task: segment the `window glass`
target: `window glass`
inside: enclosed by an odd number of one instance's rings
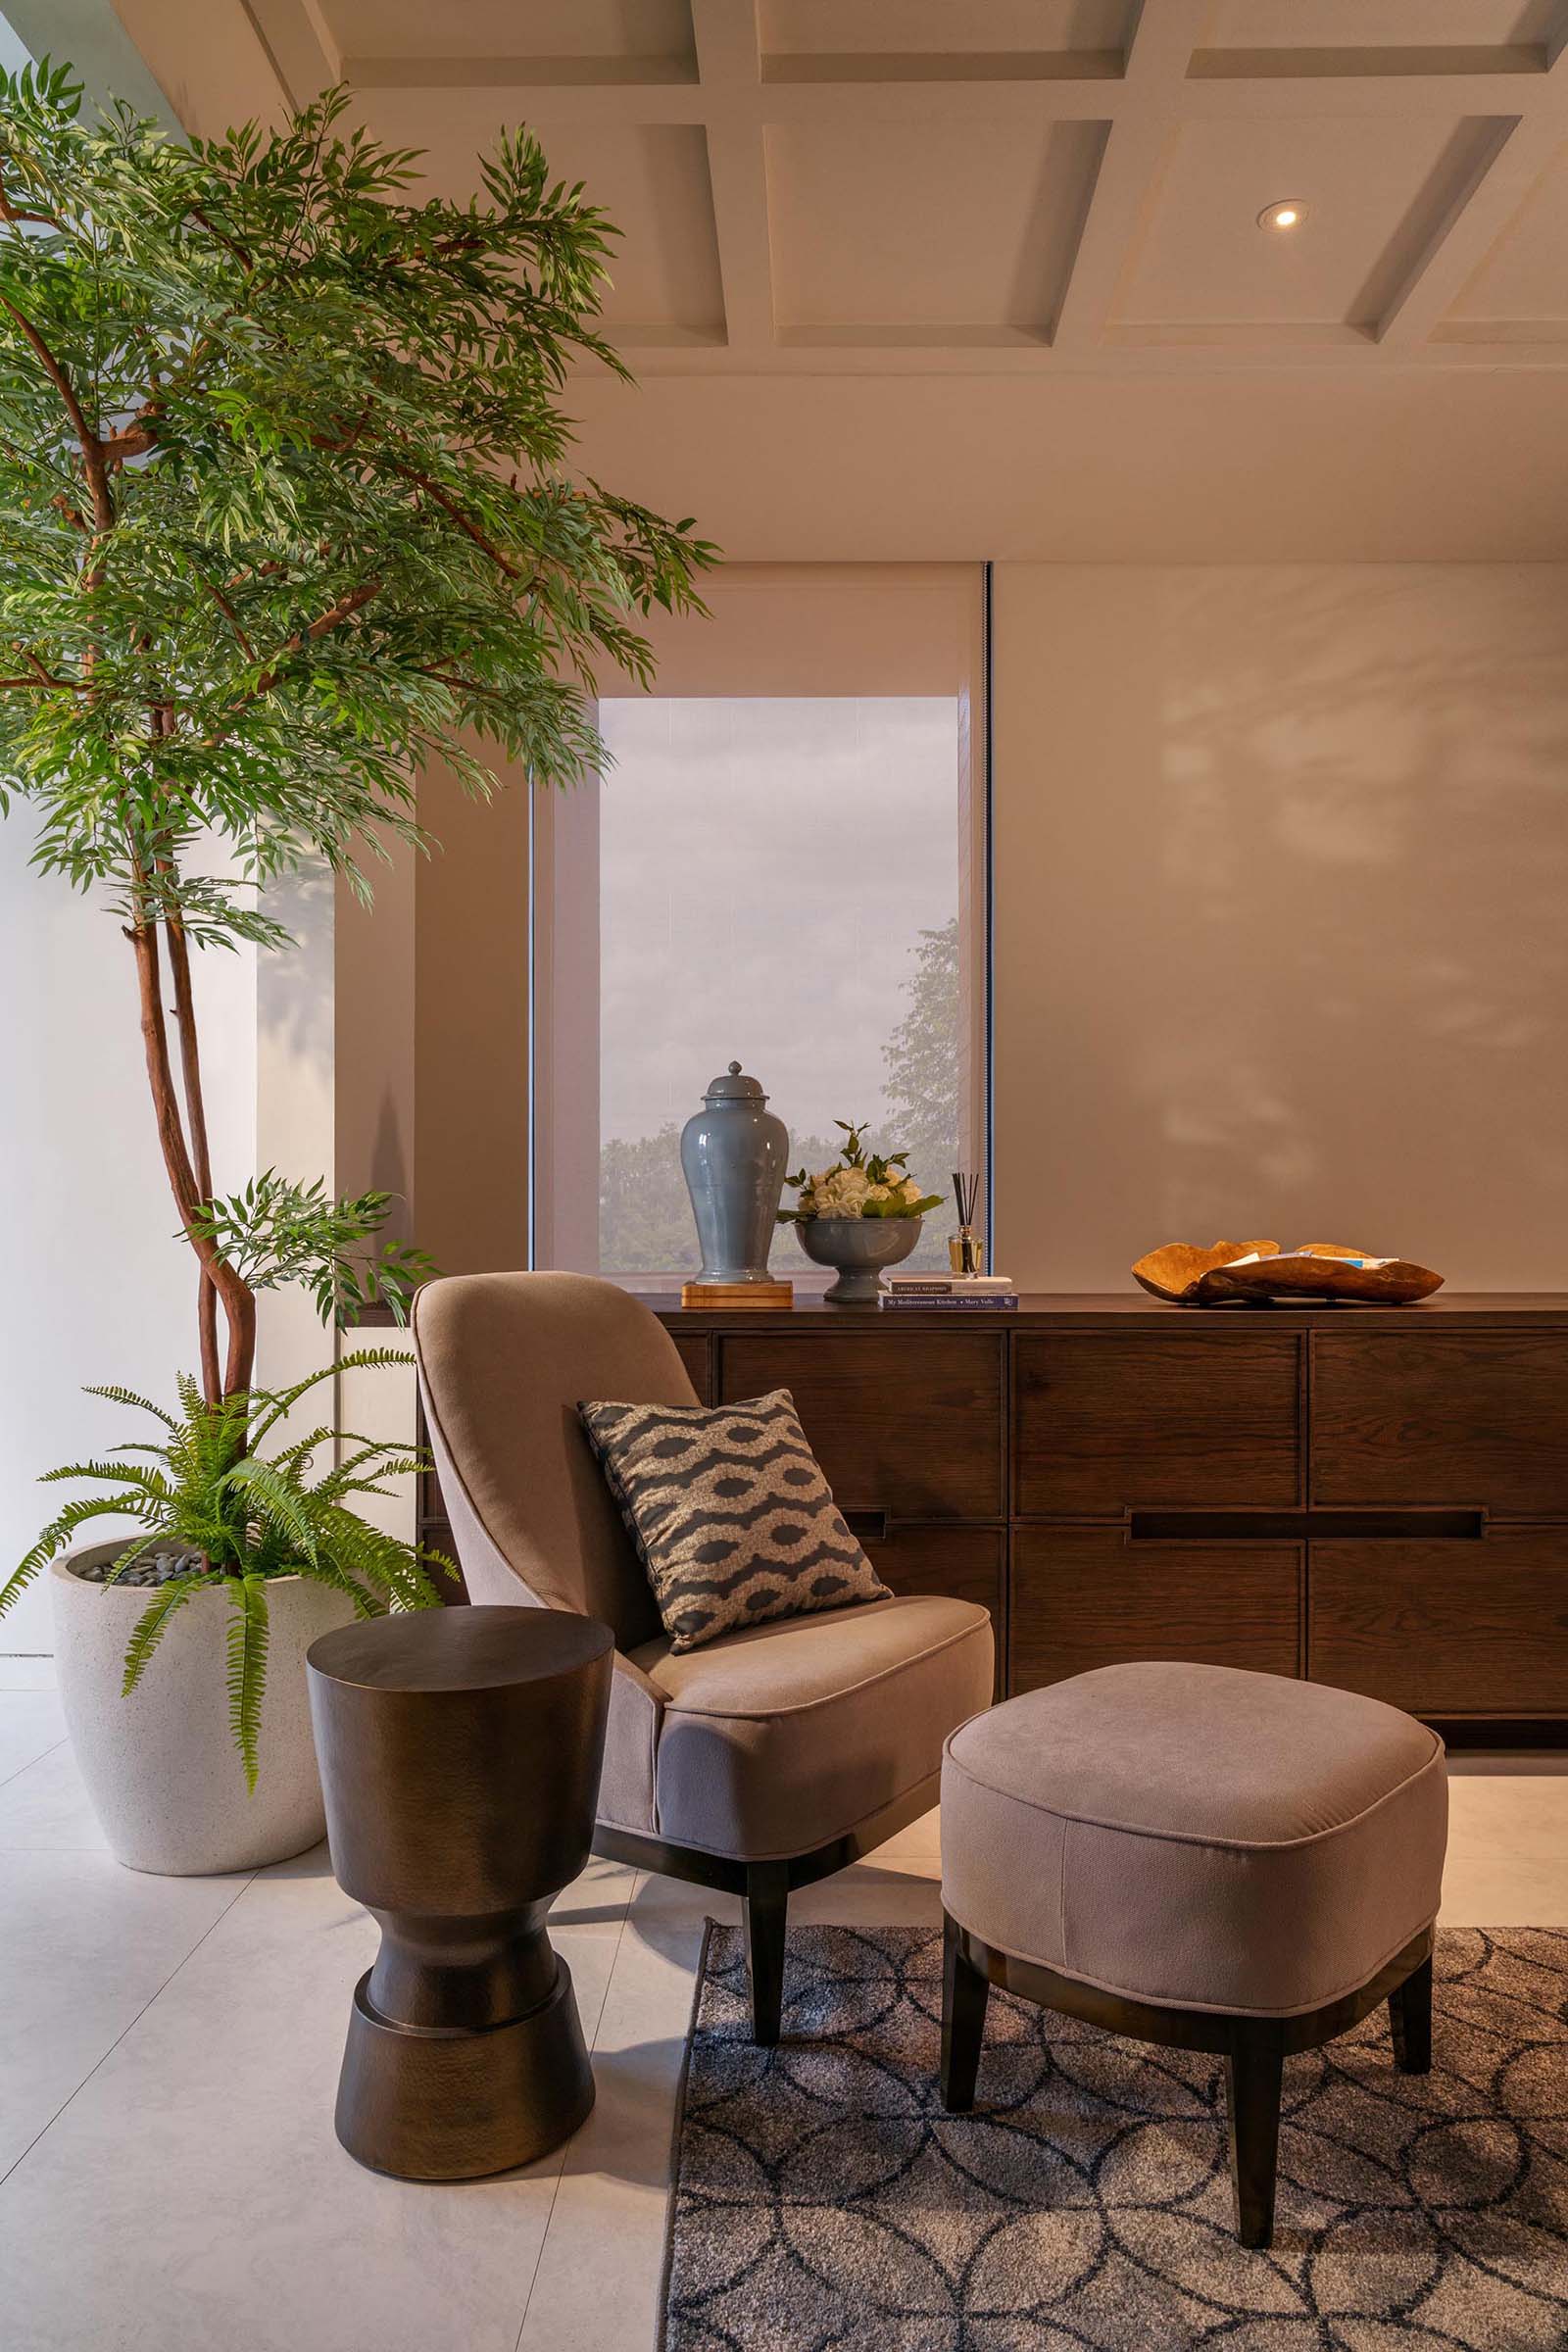
[[[909,1168],[927,1190],[946,1194],[958,1154],[961,1092],[958,965],[958,704],[956,696],[859,698],[605,699],[600,725],[615,760],[600,806],[600,1269],[609,1273],[695,1271],[700,1257],[678,1155],[679,1131],[710,1078],[735,1058],[761,1081],[791,1133],[791,1168],[829,1166],[842,1140],[834,1120],[865,1121],[876,1149],[909,1149]],[[913,1264],[937,1261],[950,1218],[929,1218]],[[780,1272],[808,1270],[784,1233],[774,1249]]]

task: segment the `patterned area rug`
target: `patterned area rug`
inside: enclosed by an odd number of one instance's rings
[[[941,1941],[927,1930],[805,1928],[790,1935],[784,2043],[767,2053],[749,2043],[739,1932],[712,1928],[699,1986],[676,2151],[663,2344],[674,2352],[1184,2352],[1198,2346],[1244,2352],[1560,2352],[1568,2343],[1568,1932],[1457,1930],[1439,1937],[1432,2075],[1395,2073],[1384,2010],[1337,2044],[1287,2062],[1275,2243],[1268,2253],[1239,2250],[1232,2232],[1221,2069],[1210,2058],[1125,2042],[993,1992],[975,2113],[948,2118],[938,2095]]]

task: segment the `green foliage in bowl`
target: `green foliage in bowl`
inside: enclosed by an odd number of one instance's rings
[[[853,1123],[834,1121],[847,1138],[836,1164],[814,1174],[803,1169],[786,1177],[787,1184],[798,1189],[795,1207],[779,1209],[778,1221],[799,1223],[823,1218],[912,1219],[941,1204],[942,1195],[923,1195],[917,1181],[906,1172],[907,1151],[900,1150],[884,1154],[866,1152],[864,1141],[866,1122]]]

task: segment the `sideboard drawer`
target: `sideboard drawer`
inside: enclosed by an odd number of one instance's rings
[[[1312,1499],[1319,1504],[1466,1504],[1504,1514],[1568,1514],[1568,1335],[1560,1328],[1538,1332],[1468,1331],[1452,1323],[1434,1329],[1416,1323],[1396,1333],[1321,1332],[1314,1336],[1312,1379]]]
[[[1568,1717],[1568,1531],[1494,1531],[1483,1542],[1314,1542],[1310,1547],[1309,1671],[1312,1679],[1367,1693],[1413,1712],[1435,1716]]]
[[[895,1593],[945,1596],[972,1601],[988,1609],[993,1622],[997,1663],[996,1691],[1001,1696],[1005,1660],[1004,1612],[1005,1537],[1003,1531],[965,1527],[934,1528],[899,1527],[882,1536],[858,1526],[856,1530],[878,1574]]]
[[[1027,1516],[1110,1515],[1132,1506],[1291,1508],[1300,1503],[1301,1342],[1295,1334],[1186,1331],[1018,1337],[1015,1355],[1015,1510]]]
[[[1015,1693],[1100,1666],[1142,1659],[1173,1659],[1294,1676],[1300,1672],[1302,1544],[1290,1543],[1133,1544],[1120,1529],[1018,1529],[1013,1537],[1009,1645],[1010,1690]]]
[[[714,1401],[712,1384],[712,1360],[713,1343],[706,1336],[676,1332],[671,1335],[673,1343],[701,1402],[708,1405]]]
[[[1002,1336],[994,1334],[922,1333],[917,1348],[907,1344],[914,1335],[878,1332],[793,1336],[784,1333],[720,1336],[717,1397],[724,1402],[786,1387],[842,1509],[885,1512],[895,1519],[996,1519],[1004,1515]]]

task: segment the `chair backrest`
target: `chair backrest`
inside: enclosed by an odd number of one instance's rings
[[[648,1307],[609,1282],[569,1273],[496,1273],[441,1279],[421,1288],[415,1304],[414,1335],[431,1445],[469,1595],[479,1602],[533,1601],[597,1617],[611,1625],[622,1651],[661,1632],[650,1587],[577,1416],[579,1400],[694,1404],[698,1399],[671,1339]]]

